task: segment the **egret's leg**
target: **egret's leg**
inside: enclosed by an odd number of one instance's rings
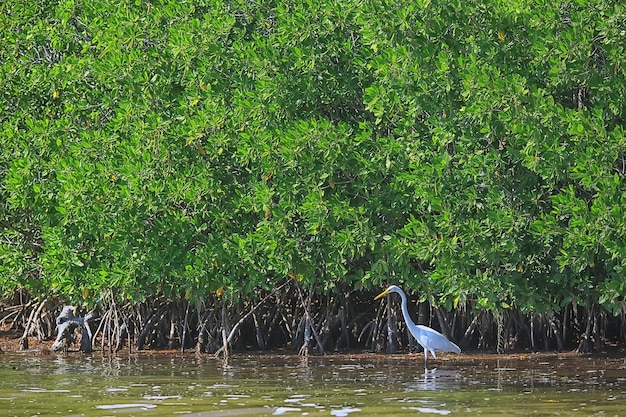
[[[432,350],[430,351],[435,360],[437,360],[437,358],[434,350]]]
[[[427,367],[428,359],[428,349],[425,348],[424,350],[425,358],[425,369],[427,369],[428,365]]]

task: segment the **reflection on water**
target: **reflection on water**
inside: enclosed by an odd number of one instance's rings
[[[343,355],[303,359],[295,356],[239,356],[225,363],[210,356],[180,355],[134,355],[123,357],[84,356],[73,354],[46,357],[5,354],[0,356],[0,409],[3,415],[28,416],[38,414],[49,414],[83,416],[136,415],[246,416],[251,415],[321,416],[416,415],[428,416],[479,413],[486,416],[507,414],[578,415],[622,415],[626,405],[626,363],[622,358],[602,361],[577,357],[535,359],[529,355],[496,360],[478,359],[462,355],[440,361],[438,368],[424,370],[421,361],[410,355]]]

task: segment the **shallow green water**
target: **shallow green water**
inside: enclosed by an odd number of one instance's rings
[[[38,356],[0,354],[0,416],[60,415],[65,416],[132,416],[179,415],[204,416],[326,416],[417,415],[430,416],[445,415],[626,416],[626,363],[623,359],[603,360],[572,358],[535,359],[532,355],[497,361],[460,356],[441,361],[437,369],[424,372],[421,356],[397,355],[358,355],[303,359],[291,356],[236,356],[225,363],[212,357],[141,355],[119,358],[80,355]]]

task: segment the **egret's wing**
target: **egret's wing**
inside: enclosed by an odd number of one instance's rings
[[[418,340],[422,346],[432,350],[443,352],[449,352],[460,353],[461,351],[457,345],[450,341],[444,336],[440,333],[433,329],[422,325],[418,325],[420,336]]]

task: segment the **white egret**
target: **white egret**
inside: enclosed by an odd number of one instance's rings
[[[430,352],[435,359],[437,359],[435,351],[461,353],[461,349],[457,345],[450,341],[440,333],[429,327],[422,325],[416,325],[412,320],[409,313],[407,303],[407,298],[403,290],[395,285],[391,286],[374,298],[377,300],[390,293],[397,293],[401,296],[402,302],[402,310],[405,322],[411,334],[424,349],[425,359],[425,367],[427,367],[428,359],[428,352]]]

